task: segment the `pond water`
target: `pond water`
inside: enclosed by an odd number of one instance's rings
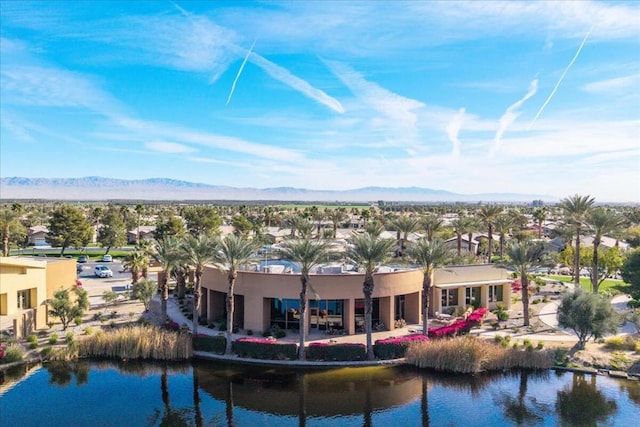
[[[228,366],[210,362],[180,365],[97,362],[75,362],[69,364],[57,363],[5,372],[0,385],[0,424],[4,426],[155,426],[159,425],[234,426],[409,426],[424,425],[441,426],[574,425],[578,426],[601,425],[636,426],[640,410],[640,382],[551,371],[536,373],[527,371],[473,376],[444,375],[402,367],[350,368],[327,371],[289,371],[280,369]]]

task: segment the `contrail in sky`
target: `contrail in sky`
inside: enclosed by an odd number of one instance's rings
[[[249,57],[256,42],[256,40],[254,40],[242,63],[234,80],[227,100],[225,105],[228,105],[235,90],[236,85],[239,78]]]
[[[592,26],[591,28],[585,36],[580,45],[577,51],[572,59],[560,77],[558,81],[552,91],[543,104],[528,127],[529,131],[535,123],[542,112],[551,99],[553,97],[562,81],[569,70],[578,57],[590,34],[593,28]]]

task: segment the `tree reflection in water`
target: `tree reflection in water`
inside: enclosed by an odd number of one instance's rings
[[[79,386],[86,384],[88,381],[88,376],[90,368],[89,364],[84,361],[76,361],[72,362],[60,361],[53,361],[45,365],[50,375],[49,383],[55,385],[64,386],[70,383],[74,375],[76,379],[76,385]]]
[[[175,410],[171,407],[170,400],[170,395],[168,385],[168,370],[166,365],[163,365],[161,377],[161,395],[164,406],[164,411],[160,417],[160,410],[154,410],[154,415],[149,418],[149,425],[156,425],[159,418],[159,426],[185,426],[189,425],[188,419],[190,411],[190,409],[186,408]]]
[[[609,399],[600,391],[596,387],[596,375],[591,375],[590,381],[587,381],[584,374],[574,374],[571,386],[557,392],[556,410],[560,416],[563,425],[580,426],[595,426],[599,424],[607,424],[606,419],[617,411],[617,404],[613,399]]]
[[[550,375],[545,371],[535,372],[524,370],[515,375],[519,375],[520,379],[517,398],[511,395],[503,392],[497,400],[497,402],[503,409],[505,417],[517,425],[527,425],[525,426],[540,424],[544,421],[544,416],[552,412],[552,408],[547,405],[539,404],[533,396],[527,397],[528,380],[531,377],[544,380]]]

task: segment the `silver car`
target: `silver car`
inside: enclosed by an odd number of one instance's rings
[[[94,268],[94,272],[95,276],[102,278],[113,277],[113,273],[109,267],[102,265],[98,265]]]

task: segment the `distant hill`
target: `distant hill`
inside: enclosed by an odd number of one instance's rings
[[[342,202],[368,202],[381,200],[393,202],[529,202],[536,200],[555,202],[556,198],[546,195],[507,193],[459,194],[446,191],[415,187],[367,187],[349,190],[313,190],[291,187],[261,188],[252,188],[209,185],[165,178],[154,178],[139,180],[127,180],[99,177],[67,178],[40,178],[9,177],[0,179],[0,200],[27,199],[60,200],[247,200]]]

